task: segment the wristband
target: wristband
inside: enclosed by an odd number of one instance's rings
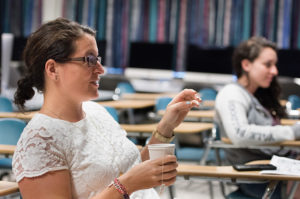
[[[152,134],[152,136],[156,138],[158,140],[163,143],[168,143],[172,142],[175,137],[173,132],[172,137],[168,138],[170,137],[165,137],[164,135],[160,134],[158,130],[156,129],[155,129]]]
[[[123,198],[126,199],[130,199],[129,195],[128,194],[126,189],[122,183],[121,185],[121,182],[116,178],[115,178],[112,184],[121,195],[122,193]]]

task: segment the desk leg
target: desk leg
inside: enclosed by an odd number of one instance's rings
[[[262,199],[270,199],[278,183],[278,181],[271,181],[267,187],[263,196]]]
[[[205,148],[204,153],[200,161],[200,165],[206,165],[206,161],[209,153],[211,149],[210,144],[209,143],[205,143]]]
[[[130,108],[128,109],[127,110],[129,120],[129,124],[135,124],[134,112],[133,109]]]
[[[172,185],[168,187],[169,192],[170,196],[171,199],[175,198],[174,197],[174,185]]]
[[[294,196],[299,184],[299,181],[294,181],[292,186],[288,195],[288,199],[293,199]]]

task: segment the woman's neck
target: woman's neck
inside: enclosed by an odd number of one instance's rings
[[[82,108],[82,102],[75,102],[66,98],[62,97],[53,97],[45,95],[44,96],[44,102],[42,108],[41,107],[40,113],[42,113],[52,117],[71,122],[77,122],[81,120],[85,117],[85,114]]]
[[[238,79],[238,83],[242,86],[249,92],[252,94],[254,94],[256,91],[258,87],[254,85],[253,86],[253,82],[252,85],[250,81],[249,83],[249,79],[245,76],[243,76]]]

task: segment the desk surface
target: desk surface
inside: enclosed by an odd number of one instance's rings
[[[275,146],[290,147],[300,147],[300,140],[292,140],[288,141],[283,141],[278,143],[267,145],[265,145],[266,146],[266,147],[271,146]],[[223,136],[222,141],[223,142],[226,144],[232,144],[230,140],[228,139],[230,138],[224,138]],[[263,147],[264,145],[259,145],[261,147]]]
[[[14,145],[4,145],[0,144],[0,154],[13,154],[16,148],[16,146]]]
[[[213,128],[213,124],[211,123],[190,122],[189,122],[182,122],[178,127],[174,129],[174,133],[185,133],[183,134],[197,133],[208,130],[210,130]],[[156,128],[157,124],[158,123],[153,123],[155,124],[121,124],[121,127],[128,132],[137,132],[148,133],[152,133],[155,128]]]
[[[0,112],[0,118],[16,118],[24,120],[29,120],[39,111],[34,111],[30,112],[24,112],[26,113],[18,112]]]
[[[300,120],[294,119],[281,119],[281,124],[284,125],[292,125],[298,122],[300,122]]]
[[[200,107],[214,107],[215,105],[215,101],[213,100],[205,100],[201,102]]]
[[[124,94],[122,95],[122,99],[139,100],[155,100],[160,97],[172,97],[172,98],[176,96],[176,93],[131,93],[129,94]],[[204,100],[206,101],[202,101],[201,106],[208,107],[214,107],[215,103],[215,101],[213,100]]]
[[[214,178],[231,179],[263,180],[291,180],[300,181],[300,176],[280,175],[272,175],[262,174],[261,175],[259,171],[238,171],[234,170],[232,166],[205,166],[199,165],[183,164],[179,164],[179,165],[177,169],[178,173],[176,174],[179,176],[197,176]]]
[[[117,109],[121,109],[132,108],[134,109],[151,107],[155,105],[155,101],[153,100],[120,100],[116,101],[106,101],[96,102],[104,106],[109,106],[113,107]],[[32,111],[30,112],[24,112],[26,113],[18,112],[0,112],[0,118],[16,118],[26,120],[31,120],[34,115],[34,114],[38,112],[39,111]]]
[[[281,106],[285,107],[287,102],[289,101],[282,99],[280,101]]]
[[[4,196],[9,194],[18,192],[19,191],[18,184],[16,182],[0,181],[0,196]]]
[[[215,110],[190,110],[187,115],[187,117],[202,118],[209,118],[213,119],[215,115]],[[294,119],[281,119],[281,124],[284,125],[292,125],[296,123],[296,122],[300,122],[300,120]],[[158,113],[159,115],[163,115],[164,113],[164,111],[159,111]]]
[[[155,101],[153,100],[118,100],[114,101],[110,101],[96,102],[104,106],[108,106],[113,107],[117,109],[124,109],[131,108],[135,109],[142,108],[146,108],[151,107],[155,105]]]
[[[155,100],[160,97],[173,97],[177,94],[171,93],[125,93],[122,95],[122,99],[139,100]]]
[[[215,110],[190,110],[187,115],[186,117],[201,118],[212,118],[210,119],[214,118],[215,112]],[[162,110],[158,111],[159,116],[160,115],[162,115],[166,112],[163,110]]]

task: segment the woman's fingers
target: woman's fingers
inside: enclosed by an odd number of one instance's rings
[[[177,174],[177,170],[174,170],[174,171],[166,173],[163,173],[162,177],[163,178],[159,180],[159,184],[164,184],[168,186],[174,183],[176,179]]]
[[[165,184],[163,185],[169,186],[175,183],[176,179],[176,177],[172,178],[167,180],[161,181],[160,180],[159,185]]]
[[[200,98],[196,91],[192,89],[185,89],[182,91],[177,95],[176,95],[170,103],[171,104],[183,101],[198,100],[196,99],[200,100]]]
[[[166,155],[166,156],[158,158],[152,161],[154,161],[158,163],[158,165],[163,165],[171,163],[176,163],[177,165],[177,159],[175,155]]]
[[[173,105],[175,110],[180,111],[184,110],[188,111],[192,108],[194,107],[198,107],[200,106],[200,102],[199,102],[196,100],[190,100],[192,101],[187,101],[179,102]]]
[[[178,105],[176,106],[180,106],[180,108],[184,108],[188,109],[194,107],[198,107],[202,101],[198,93],[195,91],[191,89],[185,89],[175,97],[173,99],[169,104],[168,107]]]
[[[167,186],[172,184],[174,183],[176,179],[177,173],[176,167],[173,166],[175,165],[161,165],[163,166],[159,166],[159,168],[155,171],[157,171],[155,175],[153,176],[153,180],[157,182],[156,186],[163,184],[167,185]]]

